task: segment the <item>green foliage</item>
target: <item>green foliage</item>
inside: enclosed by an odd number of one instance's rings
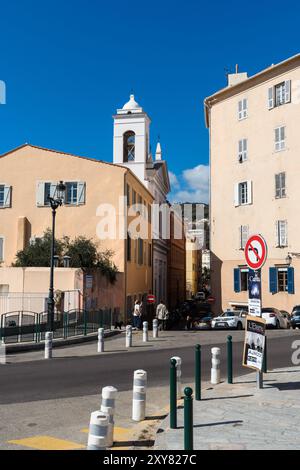
[[[60,266],[63,266],[63,256],[70,256],[70,267],[86,269],[91,268],[99,268],[104,276],[105,275],[112,283],[116,280],[117,268],[111,260],[113,253],[109,249],[99,253],[97,245],[94,241],[83,236],[79,236],[72,240],[68,237],[65,237],[61,240],[55,239],[55,254],[60,258]],[[37,238],[33,244],[29,245],[23,250],[17,252],[16,261],[12,266],[19,267],[50,267],[51,245],[51,230],[47,229],[42,238]]]

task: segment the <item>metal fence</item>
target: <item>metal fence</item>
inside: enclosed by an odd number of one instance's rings
[[[86,335],[96,332],[98,328],[102,327],[110,330],[119,320],[120,310],[117,308],[113,309],[84,310],[76,309],[66,312],[56,312],[54,318],[54,329],[53,334],[54,338],[61,338],[65,339],[80,335]],[[37,343],[44,340],[45,334],[47,330],[47,312],[38,313],[29,311],[15,311],[1,315],[0,320],[0,340],[5,343],[35,342]]]

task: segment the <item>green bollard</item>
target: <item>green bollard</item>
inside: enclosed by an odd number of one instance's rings
[[[263,358],[263,364],[262,371],[265,373],[267,373],[267,338],[265,335],[264,355]]]
[[[177,377],[176,360],[171,358],[170,363],[170,428],[172,429],[176,429],[177,427],[177,395],[176,391],[177,387]]]
[[[201,345],[197,344],[195,347],[195,397],[197,401],[201,401]]]
[[[227,337],[227,369],[228,383],[231,384],[233,383],[233,376],[232,357],[232,337],[233,336],[229,335]]]
[[[184,390],[184,446],[184,450],[193,450],[193,400],[192,396],[193,392],[192,388],[188,387],[187,386]]]

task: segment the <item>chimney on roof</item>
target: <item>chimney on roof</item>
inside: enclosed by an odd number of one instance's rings
[[[235,73],[231,74],[228,74],[228,87],[233,86],[247,79],[248,77],[247,73],[239,73],[239,67],[237,63],[235,66]]]

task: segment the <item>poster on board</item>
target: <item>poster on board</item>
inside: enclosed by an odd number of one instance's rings
[[[248,310],[250,315],[260,317],[261,315],[261,280],[260,271],[256,271],[250,270],[248,274]]]
[[[247,316],[246,320],[245,335],[244,349],[243,360],[243,366],[251,368],[261,372],[263,365],[264,350],[265,344],[265,320],[262,318],[254,316]]]

